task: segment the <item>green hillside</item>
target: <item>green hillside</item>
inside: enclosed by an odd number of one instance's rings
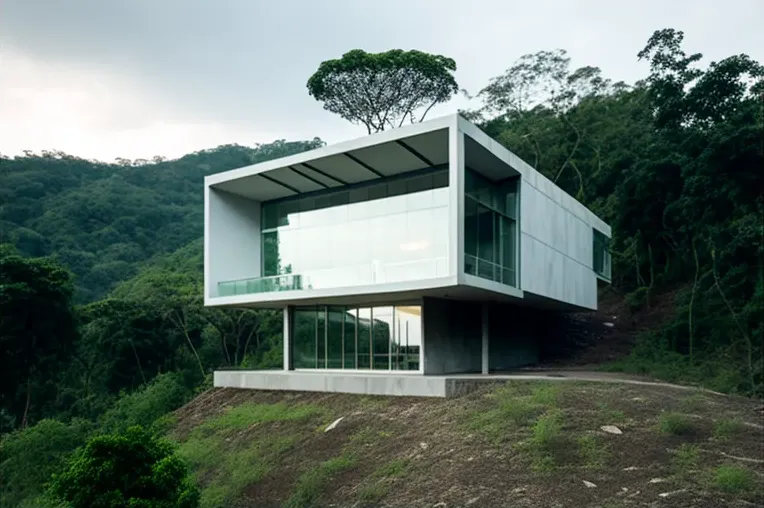
[[[35,506],[51,474],[61,470],[73,451],[92,437],[140,424],[162,435],[173,425],[168,414],[210,387],[211,371],[223,367],[272,368],[282,364],[281,315],[272,311],[207,309],[202,304],[203,176],[321,146],[318,137],[311,141],[282,141],[251,147],[227,145],[172,160],[96,162],[56,152],[0,158],[0,504]],[[618,340],[619,349],[600,368],[704,386],[722,392],[761,398],[764,389],[764,66],[741,54],[710,63],[682,51],[682,32],[661,30],[654,33],[638,56],[645,63],[645,77],[633,84],[611,82],[597,67],[572,68],[565,51],[544,51],[522,57],[477,94],[482,107],[462,113],[612,225],[613,284],[602,291],[603,309],[616,327],[591,344]],[[300,481],[309,485],[342,472],[347,464],[342,442],[334,455],[313,457],[329,463]],[[321,418],[294,418],[317,426],[335,414],[321,406],[335,401],[317,401]],[[223,456],[216,456],[210,475],[219,473]],[[294,493],[283,488],[274,499],[289,500]],[[637,420],[646,425],[660,417],[654,412]],[[207,489],[216,484],[202,473],[199,480]],[[172,433],[187,447],[187,441],[176,425]],[[707,421],[702,436],[712,435]],[[586,437],[577,426],[575,439]],[[262,453],[281,453],[266,446]]]
[[[12,243],[24,254],[30,256],[52,256],[70,268],[75,276],[75,300],[84,303],[103,298],[119,283],[137,274],[142,264],[154,256],[171,253],[203,236],[203,179],[207,175],[323,146],[323,142],[317,138],[311,141],[279,142],[251,147],[228,145],[187,155],[177,160],[125,161],[109,164],[86,160],[61,153],[30,154],[18,157],[0,157],[0,203],[0,242]]]

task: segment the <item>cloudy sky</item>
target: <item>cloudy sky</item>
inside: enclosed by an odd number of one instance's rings
[[[646,75],[646,64],[635,57],[654,29],[670,27],[685,31],[687,51],[703,52],[708,61],[743,52],[764,62],[764,0],[643,0],[635,3],[605,0],[283,0],[0,0],[0,153],[15,154],[23,150],[59,149],[78,156],[110,160],[116,157],[147,158],[157,154],[172,157],[226,143],[254,144],[282,138],[293,140],[318,136],[330,142],[361,136],[366,131],[328,113],[306,93],[305,83],[321,61],[338,57],[353,47],[375,52],[393,48],[414,49],[444,54],[457,60],[457,82],[473,94],[522,55],[544,49],[565,48],[575,65],[598,65],[611,79],[631,82]],[[457,99],[433,112],[435,116],[469,106],[464,99]]]

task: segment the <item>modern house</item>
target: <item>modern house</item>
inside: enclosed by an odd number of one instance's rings
[[[597,309],[597,280],[610,281],[609,226],[532,167],[457,114],[209,176],[205,180],[205,304],[209,306],[283,309],[284,364],[282,371],[216,371],[215,386],[446,396],[455,389],[449,383],[460,375],[498,372],[535,362],[538,352],[532,317],[537,309],[565,312]]]

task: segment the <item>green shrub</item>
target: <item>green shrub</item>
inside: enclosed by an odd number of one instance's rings
[[[699,468],[700,458],[700,450],[698,446],[685,443],[683,443],[679,448],[673,458],[672,464],[674,473],[678,478],[688,478],[693,472]]]
[[[682,414],[673,412],[666,412],[661,414],[659,421],[659,427],[660,431],[666,434],[679,435],[686,435],[692,433],[695,429],[693,422],[686,416]]]
[[[721,441],[729,440],[733,436],[742,432],[745,430],[745,424],[739,420],[735,419],[723,420],[717,422],[714,428],[714,437]]]
[[[0,506],[17,506],[24,500],[30,500],[43,493],[43,484],[50,479],[51,475],[61,469],[66,460],[77,447],[85,444],[92,427],[90,423],[83,420],[74,420],[69,424],[53,420],[42,420],[33,426],[4,435],[0,441]]]
[[[757,485],[755,476],[751,470],[740,466],[724,464],[718,467],[715,472],[712,483],[714,487],[721,491],[729,493],[740,493],[749,492],[755,489]]]
[[[162,508],[195,508],[199,502],[199,492],[191,481],[185,463],[175,454],[171,444],[136,426],[128,429],[124,434],[102,435],[92,438],[85,447],[72,458],[63,472],[54,476],[49,489],[49,498],[73,508],[109,508],[119,506]]]
[[[104,413],[100,419],[101,430],[106,433],[117,433],[124,432],[127,428],[137,425],[147,428],[151,427],[158,419],[180,407],[191,397],[192,393],[184,384],[179,374],[175,373],[166,373],[158,376],[145,387],[135,392],[123,395]]]

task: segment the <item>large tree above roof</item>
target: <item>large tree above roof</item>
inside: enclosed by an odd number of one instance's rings
[[[380,53],[368,53],[358,48],[345,53],[340,59],[327,60],[321,63],[318,69],[309,79],[307,85],[310,95],[324,104],[324,108],[356,124],[363,124],[370,133],[400,126],[408,119],[412,123],[421,122],[434,105],[448,101],[459,89],[452,73],[456,70],[455,60],[444,56],[431,54],[415,50],[405,51],[398,49]],[[424,108],[423,114],[417,114]]]

